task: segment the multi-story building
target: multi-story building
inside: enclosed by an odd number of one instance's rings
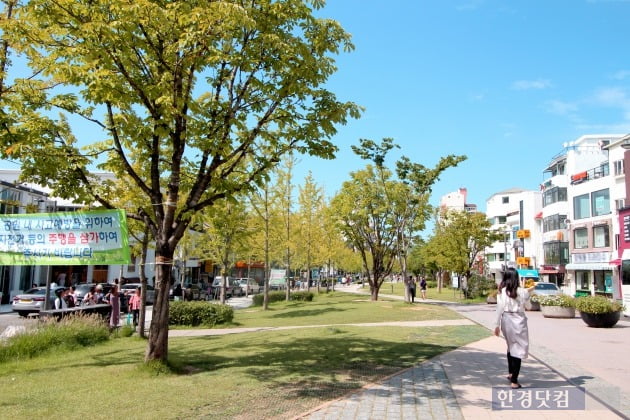
[[[545,174],[551,175],[541,186],[543,193],[543,204],[542,219],[544,256],[540,272],[547,280],[559,284],[567,294],[591,294],[598,293],[614,296],[614,283],[619,281],[618,271],[611,262],[615,259],[613,252],[617,249],[614,231],[618,230],[612,199],[622,199],[617,179],[619,170],[614,168],[618,152],[610,154],[610,145],[621,139],[622,135],[586,135],[564,145],[563,152],[554,157],[545,170]],[[611,175],[611,158],[614,171]]]
[[[494,243],[484,251],[488,272],[499,283],[502,278],[501,273],[508,267],[514,267],[519,269],[522,277],[538,278],[538,274],[535,269],[542,259],[540,214],[541,204],[541,192],[515,188],[493,194],[486,202],[486,214],[492,225],[493,230],[503,233],[503,240]]]
[[[472,213],[477,211],[477,205],[473,204],[467,203],[467,188],[459,188],[458,191],[448,193],[441,197],[440,203],[440,207],[444,210],[449,210],[464,211]]]

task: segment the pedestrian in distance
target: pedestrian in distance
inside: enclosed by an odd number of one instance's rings
[[[134,294],[130,297],[129,302],[129,309],[133,315],[133,322],[134,328],[138,326],[139,315],[141,303],[141,288],[137,287]]]
[[[96,304],[100,304],[105,303],[104,300],[103,287],[101,284],[97,284],[95,288],[94,300]]]
[[[96,288],[95,286],[91,286],[89,290],[85,295],[82,301],[81,302],[81,306],[85,306],[94,305],[96,302],[95,297],[96,299]]]
[[[511,383],[511,388],[516,389],[522,387],[518,381],[522,359],[527,358],[529,346],[528,328],[527,319],[524,306],[534,288],[535,287],[526,288],[520,287],[519,277],[517,271],[513,268],[508,268],[503,274],[504,283],[503,286],[497,295],[496,318],[494,333],[497,337],[502,332],[507,344],[508,379]]]
[[[55,291],[55,293],[57,297],[55,298],[54,305],[55,309],[67,309],[68,307],[66,302],[64,298],[64,295],[66,291],[65,289],[60,288]]]
[[[416,295],[416,286],[415,279],[412,277],[414,276],[409,276],[408,281],[409,294],[410,294],[411,303],[414,303]]]
[[[109,324],[110,326],[110,330],[118,327],[120,320],[120,299],[117,285],[113,285],[111,291],[104,297],[103,301],[111,306],[110,320]]]
[[[420,285],[421,295],[423,300],[427,299],[426,298],[427,283],[424,277],[421,277]]]

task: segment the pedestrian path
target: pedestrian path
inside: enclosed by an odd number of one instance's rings
[[[584,399],[584,409],[574,410],[535,410],[493,410],[493,390],[509,392],[509,383],[506,378],[506,347],[503,339],[492,336],[444,354],[337,400],[325,404],[296,418],[313,420],[354,419],[514,419],[609,419],[628,418],[618,409],[602,404],[603,399],[595,397],[590,393],[576,393]],[[511,392],[515,397],[555,390],[578,389],[564,375],[532,355],[523,362],[520,382],[524,385],[523,389]],[[402,299],[398,296],[380,295],[392,299]],[[463,309],[462,314],[466,315],[467,311]]]

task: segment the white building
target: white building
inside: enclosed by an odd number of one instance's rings
[[[541,192],[515,188],[493,194],[486,202],[486,214],[492,225],[492,229],[504,234],[504,239],[496,242],[484,251],[489,274],[493,276],[498,283],[502,278],[501,274],[504,269],[511,266],[519,269],[522,277],[538,277],[536,269],[542,258],[541,236],[542,232],[540,215],[542,206]]]
[[[623,153],[611,146],[621,139],[623,135],[586,135],[564,145],[564,151],[554,158],[544,171],[552,176],[541,185],[543,192],[543,239],[544,259],[541,272],[547,275],[549,280],[558,283],[566,294],[587,294],[600,293],[618,297],[614,286],[619,276],[614,264],[617,247],[614,230],[618,231],[614,201],[625,199],[625,188],[620,187],[617,177],[623,174],[623,167],[618,175],[610,174],[611,158],[613,162],[623,159]],[[610,154],[609,149],[616,149]]]
[[[458,211],[477,212],[477,205],[473,204],[467,203],[467,188],[459,188],[458,191],[448,193],[441,197],[440,202],[440,207],[444,210],[453,210]]]

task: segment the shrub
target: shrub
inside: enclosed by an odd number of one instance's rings
[[[560,295],[540,295],[534,294],[531,298],[531,302],[538,302],[541,306],[546,306],[575,307],[575,298],[564,294]]]
[[[427,288],[437,288],[437,281],[435,280],[427,280]]]
[[[233,308],[228,305],[214,304],[202,301],[192,301],[188,302],[180,301],[175,301],[170,304],[169,309],[169,325],[203,326],[212,327],[218,324],[230,323],[233,319],[234,313]]]
[[[600,314],[614,312],[618,312],[626,308],[620,303],[601,296],[586,296],[584,297],[580,297],[576,299],[575,307],[578,311],[591,314]]]
[[[472,299],[486,296],[494,290],[496,290],[496,284],[495,279],[475,274],[474,274],[466,281],[466,289],[464,290],[465,298]]]
[[[9,338],[0,348],[0,362],[19,359],[31,358],[49,351],[60,348],[67,350],[72,350],[77,348],[91,346],[109,339],[109,328],[99,315],[84,315],[79,314],[64,318],[60,321],[50,320],[42,324],[36,328]]]
[[[312,292],[301,291],[290,293],[290,301],[311,301],[314,299],[314,295]],[[286,291],[276,291],[268,293],[268,303],[279,302],[286,300]],[[264,297],[264,293],[253,295],[252,306],[262,306]]]

